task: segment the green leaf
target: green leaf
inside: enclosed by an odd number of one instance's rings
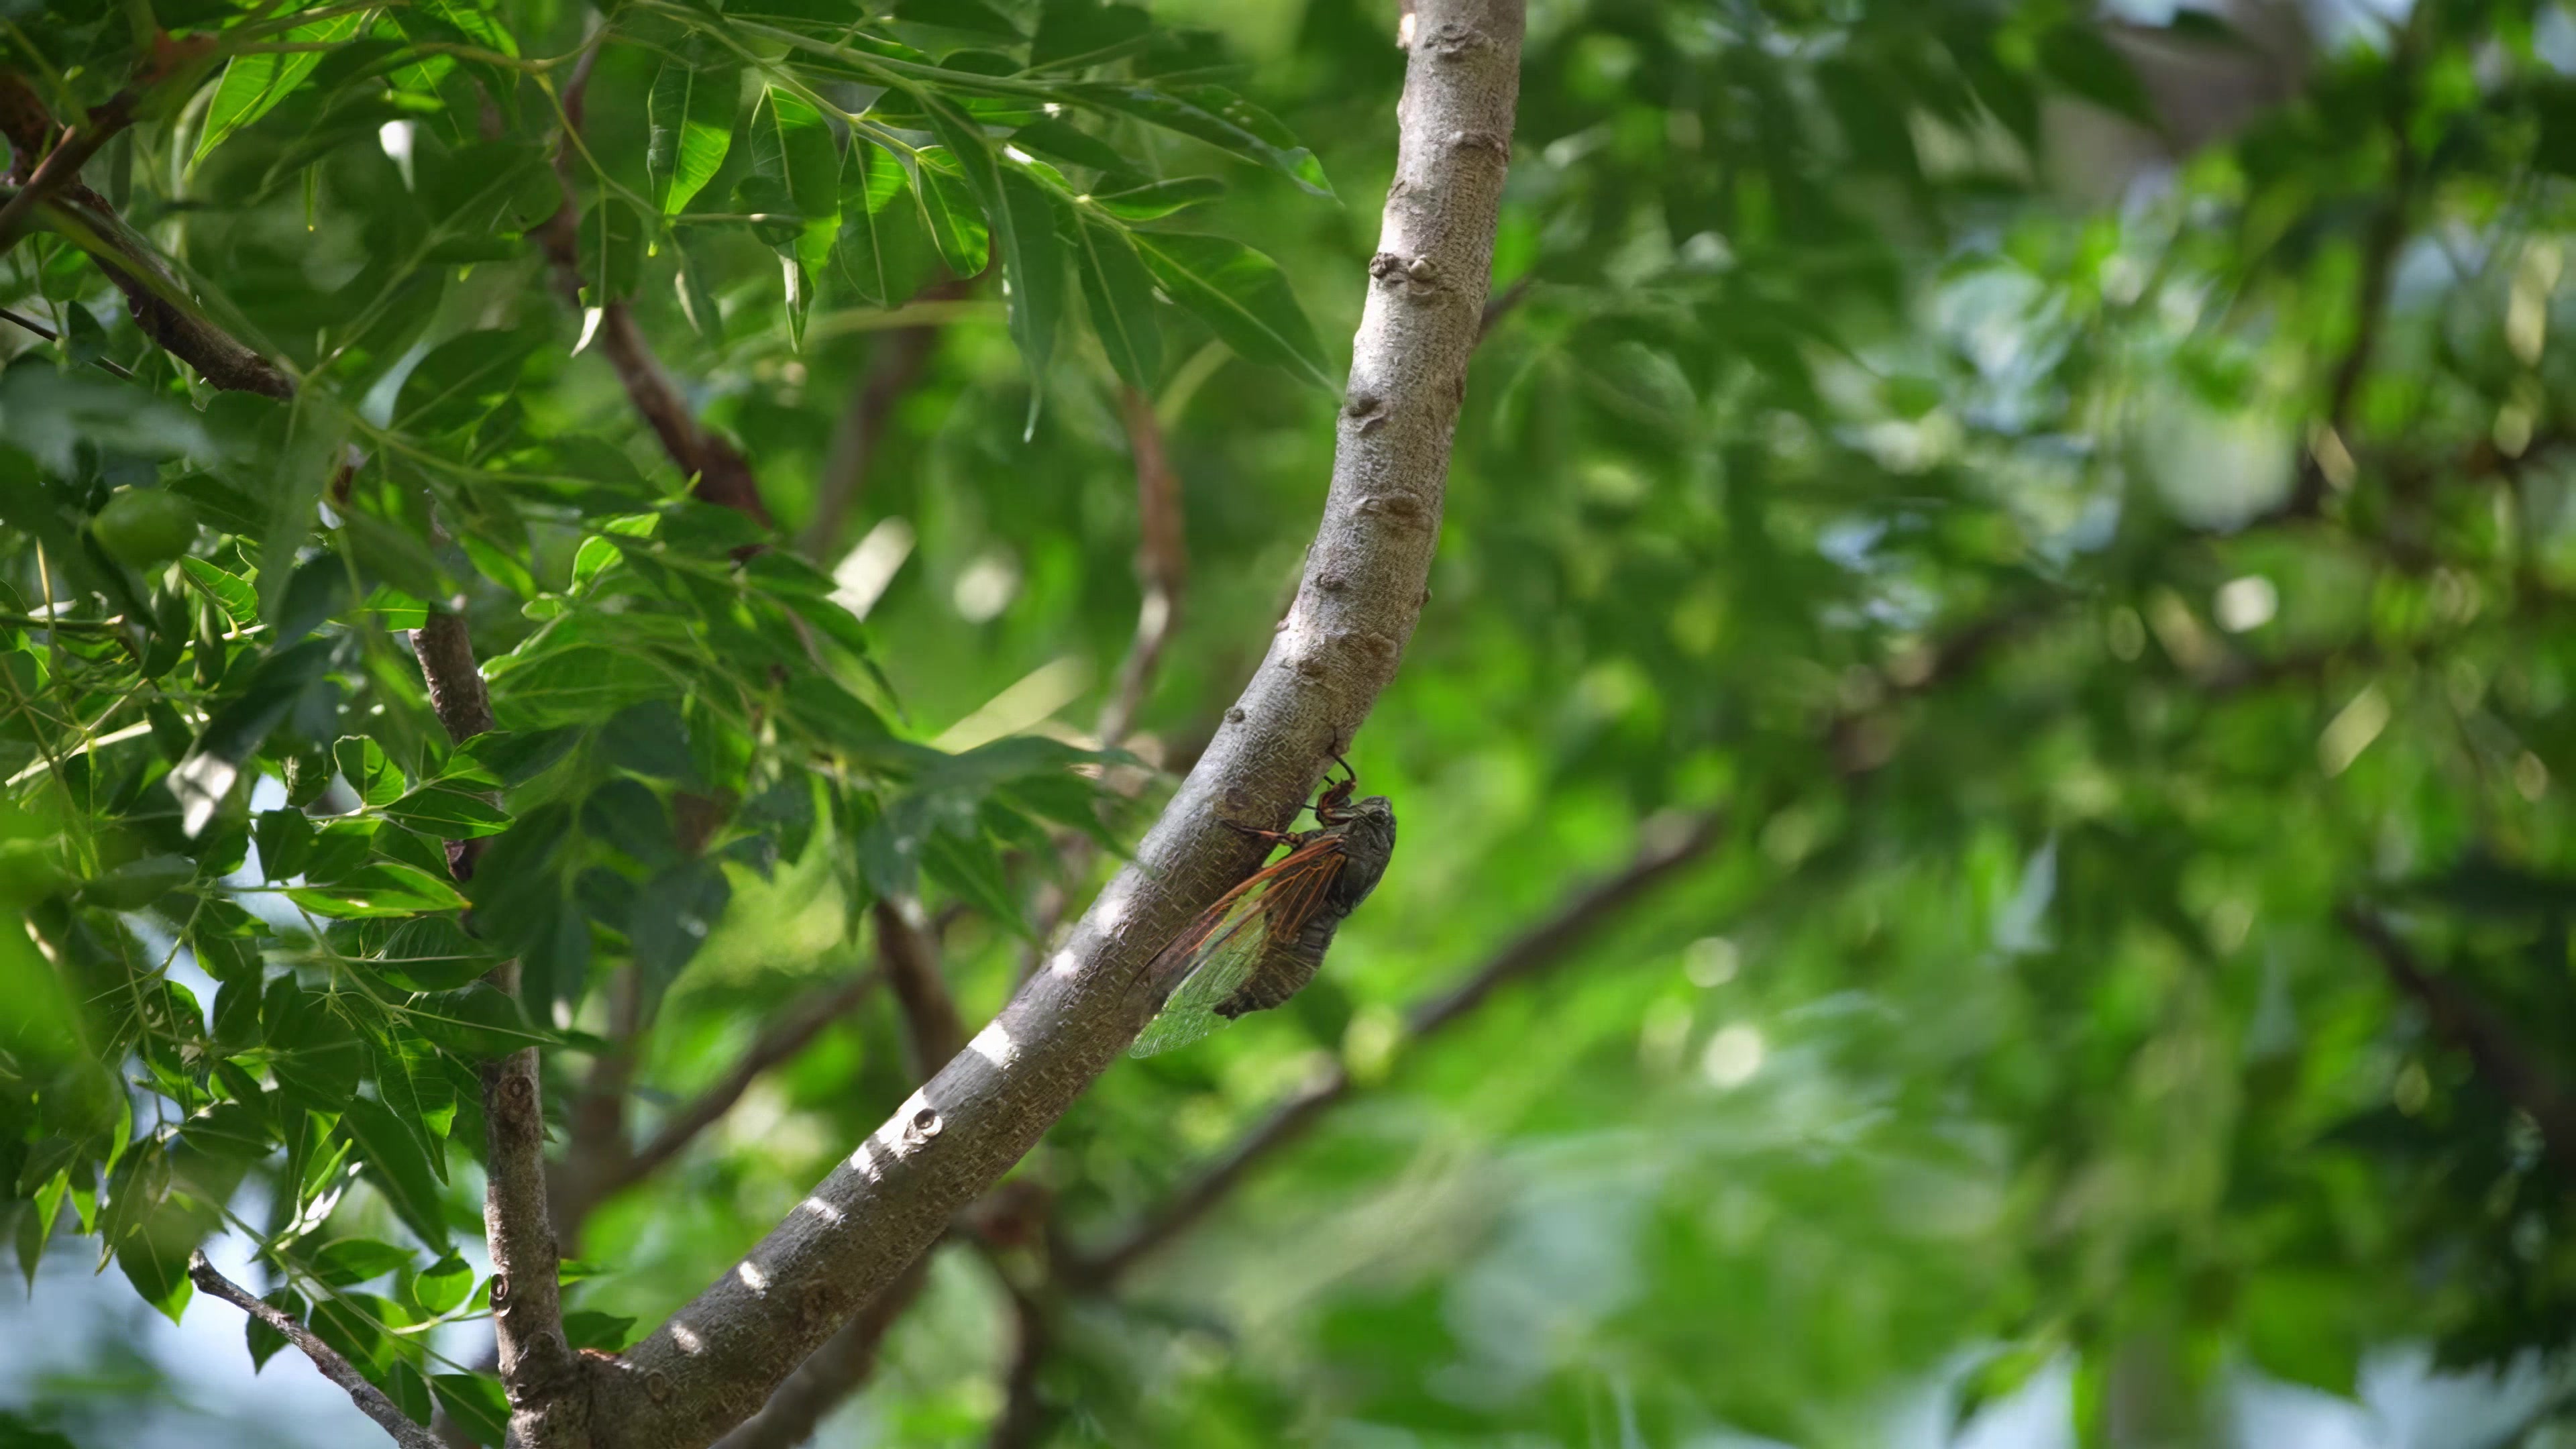
[[[653,198],[665,216],[678,215],[721,167],[729,151],[741,87],[740,71],[732,66],[700,66],[676,57],[666,60],[655,77],[648,100],[648,143],[646,163]]]
[[[308,690],[326,675],[334,651],[330,640],[309,640],[264,658],[240,678],[244,681],[235,695],[213,712],[191,751],[167,776],[168,787],[184,806],[183,826],[191,837],[200,830],[239,777],[239,769],[298,705]],[[225,683],[230,690],[235,675],[228,672]]]
[[[574,1349],[593,1349],[609,1352],[621,1351],[627,1344],[636,1318],[589,1310],[564,1313],[563,1326],[567,1340]]]
[[[1091,222],[1077,214],[1069,223],[1078,242],[1081,282],[1094,331],[1120,380],[1137,389],[1150,390],[1159,379],[1163,361],[1152,279],[1121,230]]]
[[[416,1136],[379,1101],[353,1095],[346,1100],[342,1124],[355,1144],[367,1176],[384,1194],[398,1217],[429,1246],[443,1254],[450,1248],[449,1233],[439,1199],[438,1181]]]
[[[953,275],[963,278],[979,275],[989,262],[989,224],[979,209],[956,161],[947,152],[933,151],[921,156],[915,180],[922,216],[943,263]]]
[[[836,254],[842,274],[865,301],[883,308],[899,302],[897,279],[903,275],[900,259],[916,252],[922,243],[922,208],[904,204],[907,188],[903,164],[873,142],[854,138],[843,160],[841,210],[843,225]]]
[[[479,422],[513,392],[519,368],[536,345],[536,334],[525,331],[496,329],[465,332],[429,352],[404,379],[390,421],[395,429],[433,434],[455,431]]]
[[[1189,234],[1137,233],[1132,236],[1143,259],[1167,296],[1205,321],[1221,340],[1246,360],[1276,366],[1322,389],[1334,389],[1323,349],[1279,266],[1264,254],[1227,238]]]
[[[470,1058],[491,1058],[539,1044],[545,1038],[531,1027],[514,999],[489,984],[479,982],[458,990],[424,994],[403,1008],[405,1018],[421,1035],[451,1051]]]
[[[265,53],[238,56],[229,62],[209,105],[203,130],[189,163],[192,169],[227,138],[256,121],[301,86],[324,58],[325,52],[308,51],[282,54]],[[356,36],[369,17],[354,12],[296,27],[277,38],[284,43],[303,45],[342,42]]]
[[[132,860],[87,881],[77,895],[83,905],[114,911],[130,911],[145,908],[176,888],[188,883],[196,874],[196,863],[176,854],[159,854]]]
[[[1103,3],[1099,0],[1044,0],[1028,63],[1033,70],[1069,64],[1098,64],[1143,47],[1151,33],[1151,16],[1141,7]]]
[[[765,88],[755,107],[749,130],[751,174],[777,184],[802,224],[791,244],[780,249],[813,274],[828,260],[840,226],[840,158],[831,133],[819,112],[802,98],[777,87]]]
[[[459,1257],[452,1253],[415,1275],[411,1283],[412,1302],[425,1313],[434,1317],[450,1312],[462,1304],[470,1294],[475,1281],[472,1268]]]
[[[403,776],[372,737],[343,735],[333,746],[333,758],[341,777],[359,797],[362,805],[372,808],[385,806],[402,795],[404,788]]]
[[[480,1444],[496,1449],[504,1442],[509,1416],[507,1399],[500,1383],[492,1376],[467,1373],[432,1374],[430,1384],[440,1404],[457,1423]]]
[[[410,1266],[414,1258],[413,1250],[370,1239],[354,1238],[331,1242],[314,1255],[311,1265],[315,1277],[326,1285],[348,1287]]]
[[[300,875],[312,856],[315,834],[311,819],[300,810],[290,808],[261,812],[256,818],[252,840],[258,853],[263,878],[270,881],[283,881]]]
[[[1005,168],[978,128],[944,99],[934,96],[924,100],[934,130],[960,164],[968,188],[995,229],[1010,290],[1010,329],[1034,380],[1042,380],[1065,304],[1065,261],[1055,233],[1053,213],[1045,191],[1016,167]]]
[[[1123,173],[1138,170],[1137,166],[1101,140],[1059,119],[1046,118],[1018,128],[1011,136],[1012,144],[1025,151],[1108,173]]]
[[[725,335],[724,317],[719,303],[706,279],[706,270],[698,252],[675,239],[674,247],[677,263],[676,286],[684,317],[701,340],[711,344],[722,344]]]
[[[900,0],[892,9],[896,18],[906,22],[963,31],[1010,41],[1022,39],[1021,34],[1007,17],[981,0]]]
[[[219,606],[237,629],[258,623],[257,593],[248,582],[201,558],[185,557],[178,561],[186,578]]]
[[[999,858],[990,842],[977,835],[969,836],[940,829],[922,844],[921,867],[932,879],[1013,932],[1024,937],[1030,936],[1020,903],[1011,890]]]
[[[1091,193],[1089,202],[1112,215],[1131,222],[1153,221],[1225,195],[1226,185],[1215,177],[1188,177],[1133,186],[1119,190]]]
[[[384,807],[385,816],[407,827],[446,840],[470,839],[499,833],[509,827],[511,816],[484,793],[443,783],[431,783],[416,789]]]
[[[374,960],[387,979],[415,990],[440,991],[463,987],[489,973],[498,963],[498,956],[487,946],[471,937],[453,920],[444,916],[423,916],[395,926]]]
[[[296,904],[317,914],[337,918],[389,917],[460,908],[465,902],[451,884],[419,868],[401,862],[378,860],[325,885],[291,889],[285,893]]]
[[[164,1240],[162,1235],[148,1230],[133,1234],[115,1248],[115,1261],[139,1296],[177,1325],[195,1289],[186,1272],[187,1251],[174,1240]]]
[[[317,507],[329,482],[345,464],[344,448],[350,421],[336,406],[308,401],[311,392],[299,392],[291,410],[286,445],[275,472],[269,477],[258,550],[259,574],[257,582],[262,617],[276,623],[287,600],[287,587],[297,571],[297,554],[318,524]]]
[[[730,898],[730,886],[721,870],[710,860],[690,860],[658,874],[637,892],[627,926],[638,969],[653,990],[666,988],[706,939]]]
[[[2065,91],[2152,129],[2162,129],[2150,99],[2130,62],[2090,22],[2070,21],[2052,28],[2040,38],[2037,51],[2041,71]]]
[[[578,233],[580,271],[583,284],[582,299],[585,306],[597,307],[633,296],[640,282],[646,232],[645,220],[634,206],[617,195],[603,195],[584,213]]]
[[[263,1013],[268,1019],[271,1073],[290,1101],[315,1112],[338,1112],[356,1092],[364,1065],[363,1042],[354,1029],[319,995],[298,990],[289,979],[272,985],[270,995],[277,1008]]]
[[[1283,174],[1314,195],[1330,197],[1334,194],[1318,161],[1276,119],[1244,99],[1216,86],[1190,87],[1169,91],[1127,84],[1087,83],[1065,87],[1068,96],[1089,107],[1120,113],[1205,142]]]

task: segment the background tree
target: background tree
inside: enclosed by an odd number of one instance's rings
[[[2569,582],[2560,298],[2576,24],[2554,3],[2084,14],[2059,4],[1569,4],[1529,16],[1516,119],[1424,129],[1447,161],[1394,187],[1404,77],[1491,105],[1500,8],[913,3],[64,4],[8,13],[0,453],[0,892],[29,929],[0,942],[0,1178],[37,1312],[106,1260],[160,1312],[243,1322],[254,1362],[301,1324],[397,1434],[610,1444],[852,1442],[1940,1443],[2050,1417],[2106,1444],[2215,1439],[2267,1383],[2366,1395],[2365,1351],[2423,1341],[2462,1367],[2526,1366],[2422,1443],[2552,1441],[2564,1386],[2529,1367],[2570,1333],[2564,598]],[[1111,982],[1251,863],[1214,814],[1283,818],[1402,654],[1351,759],[1405,819],[1394,869],[1308,992],[1189,1051],[1101,1070],[1151,1003]],[[18,1394],[12,1433],[125,1445],[176,1421],[143,1398],[69,1387]],[[1509,153],[1488,303],[1474,227],[1405,238],[1421,179],[1488,186]],[[1464,368],[1460,389],[1375,388],[1372,345]],[[1389,516],[1461,406],[1450,492]]]

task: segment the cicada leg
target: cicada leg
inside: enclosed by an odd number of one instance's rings
[[[1313,832],[1278,832],[1251,826],[1234,821],[1220,818],[1220,823],[1237,832],[1273,846],[1284,844],[1294,847],[1303,847]]]

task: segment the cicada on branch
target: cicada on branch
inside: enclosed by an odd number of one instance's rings
[[[1373,891],[1391,859],[1397,829],[1390,803],[1384,796],[1352,801],[1357,775],[1336,755],[1345,777],[1328,785],[1311,806],[1318,828],[1302,832],[1273,832],[1227,822],[1233,828],[1291,852],[1244,881],[1202,913],[1146,965],[1145,974],[1170,992],[1160,1012],[1131,1049],[1131,1056],[1150,1056],[1192,1043],[1248,1012],[1280,1006],[1313,979],[1342,921]]]

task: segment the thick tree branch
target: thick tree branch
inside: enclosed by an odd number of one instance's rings
[[[1176,929],[1256,864],[1257,849],[1224,822],[1284,826],[1322,773],[1327,753],[1347,745],[1394,672],[1418,616],[1436,536],[1453,432],[1484,298],[1516,96],[1522,12],[1516,0],[1432,0],[1421,8],[1400,114],[1401,146],[1344,405],[1333,481],[1297,605],[1271,642],[1270,655],[1156,827],[1056,955],[985,1029],[736,1266],[626,1353],[597,1399],[597,1433],[621,1449],[694,1449],[750,1415],[793,1366],[908,1269],[964,1205],[999,1179],[1134,1037],[1159,1003],[1140,968]]]
[[[716,1449],[792,1449],[809,1441],[825,1417],[874,1373],[886,1334],[915,1301],[927,1282],[931,1258],[925,1253],[861,1312],[824,1342],[775,1390],[760,1411],[721,1440]]]
[[[263,1322],[302,1352],[326,1378],[344,1390],[360,1409],[404,1449],[443,1449],[429,1430],[415,1423],[377,1387],[365,1379],[348,1361],[299,1322],[228,1279],[199,1252],[191,1255],[188,1277],[202,1291],[228,1302]]]
[[[2467,1056],[2476,1072],[2505,1100],[2532,1117],[2547,1155],[2564,1172],[2576,1172],[2576,1105],[2550,1071],[2534,1057],[2512,1024],[2453,976],[2428,968],[2379,916],[2363,907],[2348,904],[2338,912],[2343,925],[2377,957],[2394,985],[2417,1003],[2438,1037]]]
[[[1643,847],[1627,867],[1569,899],[1555,914],[1513,940],[1448,990],[1421,1000],[1406,1015],[1406,1042],[1422,1043],[1448,1029],[1501,989],[1566,962],[1629,906],[1713,847],[1721,824],[1715,816],[1703,816]],[[1303,1137],[1334,1106],[1353,1095],[1358,1087],[1345,1068],[1338,1064],[1301,1087],[1203,1173],[1102,1250],[1058,1266],[1062,1276],[1092,1290],[1111,1286],[1132,1267],[1188,1230],[1230,1195],[1254,1170]]]

